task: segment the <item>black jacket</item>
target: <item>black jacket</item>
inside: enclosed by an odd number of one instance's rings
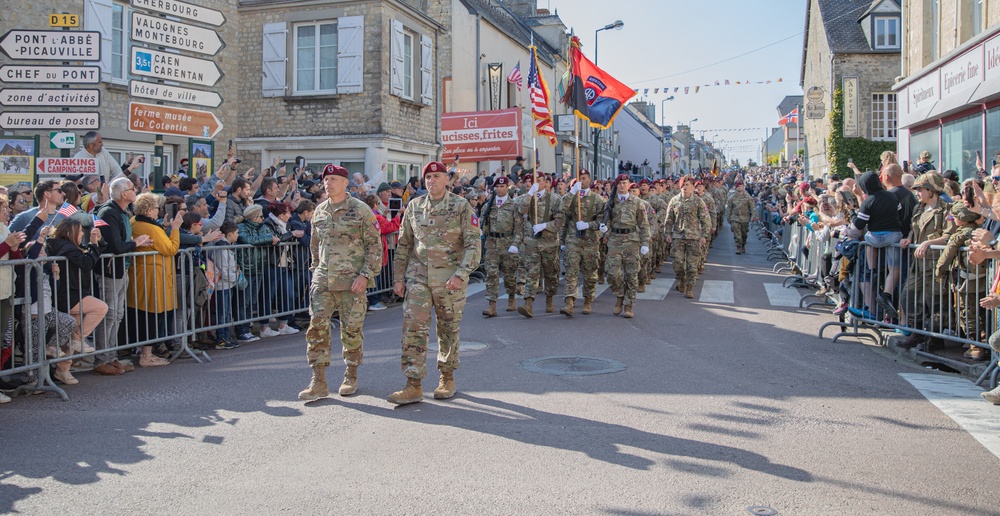
[[[854,226],[860,230],[867,230],[871,232],[887,231],[892,232],[902,232],[901,213],[902,209],[900,201],[894,193],[885,190],[882,186],[878,176],[875,172],[865,172],[859,180],[860,188],[868,195],[862,204],[854,221]]]
[[[55,289],[56,308],[61,312],[67,313],[84,298],[93,294],[93,271],[100,261],[100,250],[96,244],[91,244],[81,247],[65,239],[49,239],[46,243],[46,252],[48,256],[60,256],[66,258],[65,269],[60,271],[60,279]]]
[[[110,254],[119,255],[134,252],[137,245],[128,237],[131,233],[130,226],[130,215],[112,200],[100,205],[95,211],[98,217],[108,224],[100,227],[105,252]],[[119,279],[123,277],[127,268],[125,258],[107,258],[102,260],[98,269],[101,274],[106,277]]]

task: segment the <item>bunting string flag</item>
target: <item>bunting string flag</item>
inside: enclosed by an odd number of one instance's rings
[[[677,93],[683,89],[685,94],[689,94],[693,91],[696,95],[703,88],[735,86],[775,85],[783,82],[783,78],[778,78],[774,80],[740,81],[733,81],[729,79],[721,80],[715,80],[709,83],[699,84],[692,84],[681,86],[669,86],[658,88],[642,88],[643,95],[649,95],[651,89],[653,94],[661,94]],[[637,94],[641,91],[634,87],[633,92]]]
[[[610,127],[626,101],[635,95],[637,91],[630,88],[601,69],[583,55],[578,37],[572,37],[570,43],[571,82],[562,102],[573,109],[576,116],[588,120],[590,127],[605,129]]]
[[[534,121],[535,131],[537,135],[546,137],[551,146],[555,146],[557,142],[553,121],[549,107],[549,91],[543,77],[539,72],[537,61],[536,47],[531,45],[529,72],[527,79],[531,104],[532,117]]]

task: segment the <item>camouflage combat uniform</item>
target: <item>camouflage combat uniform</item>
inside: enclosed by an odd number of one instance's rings
[[[559,272],[559,242],[558,235],[563,223],[563,217],[559,210],[559,196],[547,191],[543,194],[525,195],[518,199],[520,212],[525,216],[523,238],[524,249],[522,251],[525,267],[525,284],[523,298],[528,299],[534,298],[537,292],[542,289],[541,281],[544,281],[544,292],[547,297],[555,296],[558,290]],[[545,223],[547,227],[536,237],[533,232],[533,225]],[[535,206],[537,203],[537,223]]]
[[[653,266],[652,261],[652,250],[645,255],[640,254],[639,259],[640,265],[638,275],[637,292],[645,292],[645,285],[649,284],[651,280]],[[654,219],[654,211],[651,204],[640,196],[638,198],[642,205],[649,228],[650,232],[650,245],[658,228],[655,224]]]
[[[406,290],[403,308],[404,312],[401,365],[404,374],[408,379],[421,380],[426,374],[425,365],[432,309],[437,319],[436,331],[438,338],[438,369],[445,373],[459,368],[459,327],[465,305],[469,274],[478,267],[480,258],[480,239],[479,222],[472,207],[465,199],[447,191],[441,200],[433,201],[426,195],[411,200],[403,218],[393,266],[395,281],[405,278]],[[452,276],[460,278],[464,284],[457,290],[448,290],[445,285]]]
[[[603,211],[605,201],[591,189],[575,195],[570,193],[563,197],[560,209],[566,222],[563,227],[563,241],[566,247],[565,256],[565,297],[577,298],[579,278],[582,270],[583,280],[583,298],[592,302],[596,294],[596,287],[598,276],[600,234],[598,230]],[[575,223],[579,219],[589,224],[589,229],[585,230],[581,238],[578,234]],[[577,205],[580,205],[580,218],[577,217]]]
[[[606,265],[609,285],[616,297],[623,298],[623,306],[631,307],[634,303],[638,287],[641,246],[650,246],[650,230],[642,200],[635,196],[630,195],[624,202],[619,198],[613,200],[613,208],[607,223],[608,253]],[[611,205],[612,199],[607,204]]]
[[[755,204],[753,199],[748,193],[736,191],[730,197],[726,203],[726,208],[725,210],[728,214],[728,221],[733,231],[735,243],[737,247],[737,251],[740,252],[745,248],[749,223],[755,210]]]
[[[522,248],[523,230],[523,218],[518,209],[517,202],[509,196],[505,199],[497,198],[493,200],[488,215],[484,215],[481,224],[486,237],[485,256],[484,263],[486,274],[486,301],[496,301],[499,295],[499,282],[502,273],[505,289],[510,299],[514,299],[516,287],[516,277],[519,255],[507,252],[511,246]]]
[[[665,227],[668,237],[672,238],[672,264],[681,290],[687,293],[691,291],[696,280],[703,250],[700,239],[709,239],[712,225],[709,211],[703,200],[693,193],[689,198],[682,195],[674,197],[668,206],[665,221]]]
[[[707,259],[708,252],[716,231],[718,229],[715,224],[716,218],[716,209],[714,197],[707,191],[700,195],[696,191],[693,195],[698,196],[707,207],[710,224],[710,230],[706,235],[706,243],[701,247],[702,251],[699,258],[699,263],[698,267],[701,272],[704,268],[704,264]]]
[[[717,235],[723,224],[728,198],[728,190],[723,186],[718,186],[709,189],[708,191],[713,195],[713,199],[715,202],[716,210],[715,231],[714,235]]]
[[[643,197],[651,206],[655,216],[650,218],[651,240],[650,267],[653,272],[657,269],[663,261],[663,242],[662,221],[664,216],[667,203],[662,196],[654,192],[651,192]]]
[[[345,364],[356,367],[361,364],[363,351],[363,325],[367,309],[366,294],[350,292],[353,282],[360,274],[368,278],[367,289],[375,286],[375,278],[381,270],[383,256],[380,232],[376,218],[371,209],[363,202],[349,196],[344,201],[335,205],[328,199],[316,207],[311,226],[312,281],[310,287],[310,324],[306,334],[308,362],[310,366],[329,366],[331,361],[330,318],[338,311],[341,324],[340,336]]]
[[[983,333],[986,329],[987,311],[979,305],[979,300],[985,297],[989,288],[988,261],[984,261],[979,264],[973,264],[968,259],[968,252],[959,250],[969,245],[973,231],[979,226],[966,224],[978,219],[980,215],[966,208],[961,200],[952,205],[951,214],[957,220],[968,221],[956,227],[936,264],[935,276],[939,280],[948,278],[954,267],[956,273],[952,288],[958,301],[959,321],[967,339],[983,341],[987,335]]]

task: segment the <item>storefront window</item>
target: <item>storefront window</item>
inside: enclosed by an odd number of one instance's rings
[[[940,162],[939,141],[939,129],[936,127],[930,129],[918,132],[911,133],[910,138],[909,155],[908,159],[911,164],[916,164],[919,160],[919,154],[926,149],[932,153],[932,161],[936,164]]]
[[[942,156],[939,164],[943,170],[956,170],[962,180],[972,177],[976,177],[976,153],[981,151],[983,143],[982,126],[982,117],[979,113],[943,124],[942,131]]]
[[[1000,157],[996,156],[1000,153],[1000,107],[987,110],[986,117],[986,155],[984,158],[984,165],[989,167],[992,159],[1000,161]]]

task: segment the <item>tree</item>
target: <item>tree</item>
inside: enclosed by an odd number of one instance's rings
[[[847,166],[848,159],[852,159],[857,167],[862,170],[869,169],[877,169],[881,162],[880,157],[882,153],[887,150],[896,151],[896,143],[875,141],[864,138],[844,138],[843,133],[843,93],[841,88],[837,88],[834,93],[833,104],[830,114],[831,130],[828,140],[828,161],[830,165],[830,176],[835,178],[849,177],[853,174]]]

